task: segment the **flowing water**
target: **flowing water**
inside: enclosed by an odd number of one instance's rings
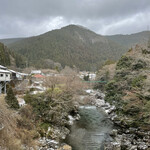
[[[102,110],[97,108],[94,106],[80,106],[79,111],[81,118],[80,120],[75,122],[73,126],[71,128],[71,132],[68,136],[66,140],[66,143],[72,146],[73,150],[103,150],[104,146],[103,148],[104,141],[108,141],[112,140],[109,134],[111,131],[113,127],[113,126],[112,122],[108,119],[106,115]]]

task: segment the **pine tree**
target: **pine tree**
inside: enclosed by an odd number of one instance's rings
[[[15,96],[13,91],[11,87],[9,87],[7,91],[7,95],[6,95],[5,99],[7,103],[10,107],[10,108],[17,109],[19,108],[19,105],[16,97]]]

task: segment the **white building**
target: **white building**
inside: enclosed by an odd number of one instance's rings
[[[42,71],[40,70],[33,70],[32,69],[31,74],[42,74]]]
[[[25,99],[19,98],[17,98],[19,106],[21,107],[25,105],[26,104],[24,100]]]
[[[4,93],[6,93],[6,87],[7,81],[8,83],[11,79],[11,75],[10,71],[6,70],[0,69],[0,94],[1,94],[3,89],[4,89]],[[2,67],[1,66],[1,68],[2,68]]]
[[[11,79],[11,72],[7,70],[0,69],[0,82],[9,82]]]

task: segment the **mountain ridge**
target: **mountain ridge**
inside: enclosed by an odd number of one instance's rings
[[[115,42],[120,43],[122,45],[128,47],[126,48],[131,48],[131,47],[136,45],[137,44],[146,45],[148,40],[150,37],[150,31],[141,31],[141,32],[129,34],[124,34],[126,35],[122,34],[110,35],[104,36],[107,38],[114,41]]]
[[[45,68],[46,67],[45,62],[45,60],[50,59],[56,62],[62,63],[63,68],[66,64],[67,65],[71,67],[75,66],[81,69],[82,70],[95,70],[104,63],[107,59],[111,59],[115,60],[123,54],[127,50],[115,42],[95,33],[95,32],[85,28],[74,25],[70,25],[59,29],[50,31],[38,36],[30,37],[16,42],[8,45],[9,48],[25,56],[31,64],[31,65],[35,65],[35,67]]]

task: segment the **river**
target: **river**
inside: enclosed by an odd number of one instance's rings
[[[112,140],[109,134],[113,128],[113,126],[112,122],[108,119],[106,114],[104,113],[102,109],[98,108],[95,107],[97,106],[80,106],[79,111],[79,113],[81,117],[79,121],[75,121],[73,125],[72,127],[71,125],[71,132],[66,139],[66,143],[72,146],[72,150],[103,150],[104,148],[104,141],[108,141]]]

